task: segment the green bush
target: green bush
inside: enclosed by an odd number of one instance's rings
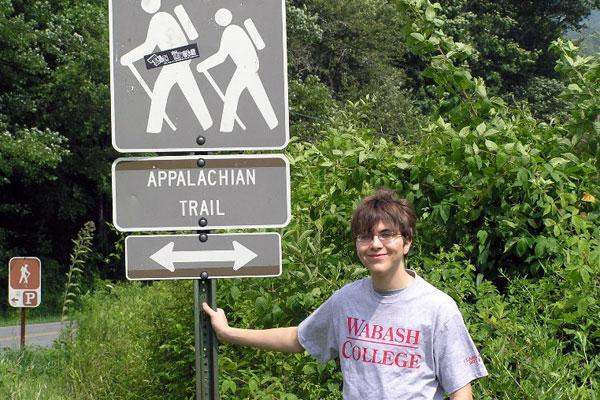
[[[514,186],[502,196],[505,206],[494,206],[493,197],[447,206],[448,198],[463,199],[471,193],[487,193],[489,184],[498,191],[517,179],[520,161],[503,164],[489,176],[474,163],[453,161],[456,150],[448,124],[437,123],[425,132],[431,136],[426,145],[412,145],[375,137],[365,122],[363,111],[369,101],[359,101],[338,112],[317,143],[293,141],[287,149],[292,167],[293,222],[283,230],[284,274],[278,279],[219,280],[218,304],[225,309],[233,326],[256,328],[296,325],[339,287],[367,274],[354,257],[348,224],[352,211],[361,197],[380,185],[390,187],[415,200],[420,218],[416,244],[407,264],[457,301],[492,376],[475,384],[477,398],[590,399],[598,388],[598,337],[600,292],[597,281],[600,254],[596,219],[562,211],[582,202],[570,193],[582,186],[595,191],[590,163],[557,163],[557,172],[546,170],[554,156],[553,146],[561,146],[562,141],[551,136],[535,137],[550,128],[531,129],[531,118],[514,119],[515,125],[503,133],[517,129],[523,147],[545,149],[534,157],[529,156],[526,170],[546,172],[548,194],[560,190],[566,200],[564,208],[534,214],[546,200],[543,189]],[[88,398],[180,398],[194,395],[192,293],[190,282],[166,282],[144,287],[134,284],[117,287],[114,291],[88,297],[78,337],[72,352],[78,362],[72,364],[73,371],[89,371],[80,376],[73,372],[82,386],[76,393],[88,393]],[[341,375],[334,363],[320,364],[304,354],[285,355],[226,345],[220,347],[220,390],[223,399],[258,398],[340,399]],[[513,237],[509,233],[527,230],[536,241],[546,233],[557,247],[543,250],[506,245]],[[492,135],[482,136],[477,128],[460,140],[484,144]],[[490,222],[507,219],[519,229],[503,231],[489,226]],[[479,248],[488,248],[486,241],[498,240],[499,251],[490,251],[484,264]],[[545,228],[544,218],[556,218],[561,230],[554,236],[554,228]],[[486,148],[482,163],[490,164],[497,153]],[[485,218],[466,220],[471,210],[479,210]],[[521,207],[530,206],[528,218],[519,219]],[[461,159],[473,156],[460,145]],[[501,133],[493,133],[493,139],[500,144]],[[448,185],[435,184],[446,176]],[[588,216],[596,213],[590,202]],[[482,225],[492,232],[485,237]],[[452,180],[466,179],[462,186]],[[514,157],[525,157],[519,150]]]
[[[110,286],[93,294],[84,295],[82,300],[84,312],[77,316],[78,325],[75,340],[65,340],[64,345],[69,356],[67,372],[73,396],[78,399],[179,399],[190,396],[191,390],[187,385],[191,378],[194,358],[192,306],[193,300],[190,282],[169,282],[148,286],[132,283]],[[172,344],[181,340],[178,347]]]

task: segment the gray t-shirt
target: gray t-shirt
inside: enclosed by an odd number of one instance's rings
[[[477,378],[487,376],[487,371],[475,346],[468,333],[459,310],[453,299],[416,275],[413,271],[408,271],[416,278],[408,287],[395,293],[382,295],[374,291],[370,277],[346,285],[337,291],[313,313],[299,325],[298,338],[301,345],[316,359],[323,362],[339,357],[343,378],[343,396],[345,400],[365,400],[369,399],[388,400],[411,399],[442,400],[445,393],[452,393]]]

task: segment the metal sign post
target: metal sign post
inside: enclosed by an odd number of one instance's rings
[[[26,313],[27,309],[22,307],[20,309],[20,320],[21,324],[20,329],[20,349],[23,350],[25,346],[26,330]]]
[[[202,311],[202,303],[206,302],[211,308],[216,309],[216,280],[212,279],[196,279],[194,282],[194,308],[195,322],[196,384],[196,399],[201,400],[219,400],[218,387],[218,365],[217,342],[211,325],[210,318]]]

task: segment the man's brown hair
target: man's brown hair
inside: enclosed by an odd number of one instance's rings
[[[363,199],[361,203],[354,212],[351,224],[352,237],[355,239],[360,235],[370,235],[379,221],[394,226],[403,237],[408,240],[412,240],[415,233],[416,215],[413,205],[407,200],[403,198],[399,198],[394,191],[386,188],[380,188],[374,194]]]

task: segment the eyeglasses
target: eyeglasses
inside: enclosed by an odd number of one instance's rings
[[[386,244],[390,242],[396,238],[403,235],[393,231],[386,230],[374,235],[370,234],[358,235],[356,239],[357,243],[362,245],[369,244],[373,241],[376,236],[382,244]]]

